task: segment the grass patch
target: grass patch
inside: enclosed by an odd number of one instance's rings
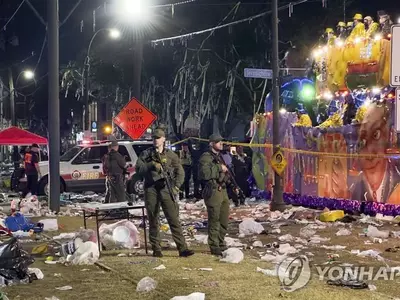
[[[43,299],[47,297],[55,296],[61,299],[168,299],[178,295],[186,295],[196,292],[205,292],[207,300],[278,299],[294,299],[298,300],[321,299],[329,300],[346,299],[390,299],[397,296],[399,280],[370,282],[377,286],[377,291],[361,290],[353,290],[341,287],[333,287],[318,279],[314,269],[312,279],[306,287],[292,293],[282,291],[278,278],[269,276],[256,272],[256,268],[274,268],[271,264],[260,260],[257,252],[265,249],[244,250],[245,260],[238,264],[221,263],[217,258],[203,252],[208,250],[205,245],[192,244],[197,255],[189,258],[179,258],[176,250],[165,250],[163,258],[158,259],[144,255],[135,255],[117,258],[117,253],[127,253],[131,251],[117,251],[103,252],[100,262],[112,267],[117,272],[105,272],[95,266],[66,266],[45,264],[42,258],[37,259],[33,267],[39,267],[43,272],[46,278],[28,285],[19,285],[3,289],[11,299]],[[328,253],[337,253],[341,257],[332,264],[351,263],[356,265],[383,266],[384,264],[371,258],[362,258],[350,253],[352,249],[366,250],[373,249],[380,251],[390,266],[400,266],[400,254],[383,252],[386,248],[398,245],[398,239],[391,239],[381,244],[365,245],[366,238],[359,235],[367,225],[355,225],[352,229],[352,235],[337,237],[338,227],[330,227],[323,230],[317,230],[318,235],[332,238],[326,245],[340,245],[347,246],[346,250],[337,251],[322,249],[317,246],[309,246],[300,253],[313,252],[311,265],[319,265],[328,261]],[[277,237],[287,233],[297,237],[303,225],[292,224],[281,228],[282,232],[278,235],[261,235],[257,237],[248,237],[241,241],[251,245],[255,239],[261,240],[265,243],[277,241]],[[59,217],[60,232],[73,232],[84,225],[81,217]],[[157,290],[148,293],[136,293],[136,283],[145,276],[150,276],[158,282]],[[238,225],[233,223],[230,229],[231,237],[235,237]],[[59,291],[54,288],[69,285],[74,289],[67,291]],[[152,269],[162,264],[166,266],[166,270],[156,270]],[[392,225],[385,225],[383,229],[396,230]],[[93,220],[88,222],[89,228],[95,228]],[[199,268],[212,268],[212,271],[200,271]],[[61,277],[54,276],[55,273],[60,273]]]

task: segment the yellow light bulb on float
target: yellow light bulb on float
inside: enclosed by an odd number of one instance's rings
[[[284,114],[288,111],[284,108],[281,108],[280,111],[281,114]]]
[[[329,50],[328,46],[324,46],[323,48],[323,52],[326,52],[324,53],[328,52],[328,48]]]
[[[344,46],[344,41],[340,39],[337,39],[335,42],[338,47],[340,47]]]
[[[374,38],[375,41],[378,41],[382,39],[382,35],[381,34],[377,34]]]
[[[315,49],[313,52],[313,54],[314,58],[318,58],[322,53],[321,54],[321,49]]]
[[[375,87],[372,89],[372,93],[375,94],[379,94],[381,90],[379,89],[381,88]]]
[[[331,92],[327,91],[325,93],[324,91],[323,97],[328,100],[334,99],[333,98],[333,96]]]
[[[361,38],[357,37],[355,40],[355,43],[360,43],[361,42]]]

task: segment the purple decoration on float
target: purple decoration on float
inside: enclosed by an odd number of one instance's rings
[[[362,202],[355,200],[338,199],[294,194],[284,193],[283,197],[286,204],[291,205],[298,206],[302,206],[315,209],[322,209],[327,208],[331,210],[343,210],[348,213],[361,213]],[[363,213],[367,215],[374,216],[378,213],[382,214],[386,216],[395,216],[400,215],[400,205],[387,204],[374,202],[367,202],[363,208],[364,212]],[[255,189],[254,190],[252,195],[257,198],[262,199],[271,200],[271,192],[267,191],[262,191]]]

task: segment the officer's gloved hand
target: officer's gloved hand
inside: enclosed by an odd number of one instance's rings
[[[175,186],[175,187],[172,188],[174,193],[176,194],[176,195],[180,193],[180,188]]]
[[[162,169],[162,165],[160,163],[154,162],[153,163],[153,167],[155,171],[160,172]]]

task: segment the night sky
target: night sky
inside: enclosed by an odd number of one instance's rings
[[[327,8],[322,8],[322,0],[311,0],[306,3],[294,7],[294,12],[290,18],[288,10],[279,11],[281,50],[286,51],[288,40],[300,47],[309,47],[316,42],[326,27],[335,27],[338,21],[342,21],[344,14],[343,5],[346,1],[346,21],[350,21],[355,13],[361,13],[365,16],[370,15],[376,20],[378,10],[387,10],[395,22],[400,16],[400,8],[396,0],[382,0],[378,1],[364,0],[327,0]],[[47,98],[47,47],[44,48],[43,54],[38,62],[46,31],[44,26],[25,2],[14,18],[0,34],[0,39],[9,40],[16,36],[19,41],[19,46],[11,46],[7,43],[5,51],[0,48],[0,77],[7,83],[7,73],[5,69],[11,66],[16,75],[25,68],[36,69],[37,89],[33,86],[24,88],[24,93],[32,93],[36,103],[33,113],[41,118],[46,118]],[[96,29],[117,25],[127,33],[127,25],[119,22],[117,18],[111,15],[109,6],[106,15],[104,8],[104,0],[60,0],[60,21],[64,20],[76,3],[80,2],[78,7],[60,29],[60,66],[66,65],[69,61],[83,59],[83,54],[93,33],[93,10],[100,7],[96,12]],[[176,6],[173,18],[170,8],[160,8],[156,10],[152,26],[146,34],[146,38],[161,38],[203,29],[217,25],[236,3],[231,0],[198,0],[193,3]],[[149,75],[162,77],[159,81],[171,81],[176,71],[168,68],[168,58],[175,49],[183,48],[177,43],[173,46],[169,45],[160,46],[153,50],[149,44],[145,49],[145,68],[143,72]],[[266,17],[259,20],[235,26],[232,29],[238,38],[238,48],[242,50],[243,55],[257,55],[256,51],[264,52],[269,45],[260,43],[256,49],[249,49],[249,44],[246,39],[260,23],[264,21],[265,35],[269,35],[270,18]],[[230,18],[225,21],[229,22],[253,15],[270,9],[270,1],[250,0],[244,0],[234,19]],[[22,0],[0,0],[0,29],[20,4]],[[129,50],[129,43],[122,42],[118,45],[110,45],[109,41],[99,38],[96,42],[96,47],[107,52]],[[224,29],[215,34],[216,38],[210,39],[206,47],[216,49],[223,46],[224,38],[218,38],[228,34],[228,30]],[[42,18],[46,21],[46,0],[29,0]],[[164,62],[163,66],[158,71],[157,66],[149,66],[146,71],[146,61],[151,61],[154,55],[162,57]],[[196,48],[206,36],[202,35],[194,38],[190,41],[188,47]],[[167,4],[181,1],[162,0],[152,1],[156,4]],[[278,1],[280,6],[297,1]],[[64,100],[61,108],[68,108],[69,104]],[[26,84],[18,82],[17,87]],[[240,44],[241,35],[244,41]],[[110,4],[118,0],[110,0]]]

